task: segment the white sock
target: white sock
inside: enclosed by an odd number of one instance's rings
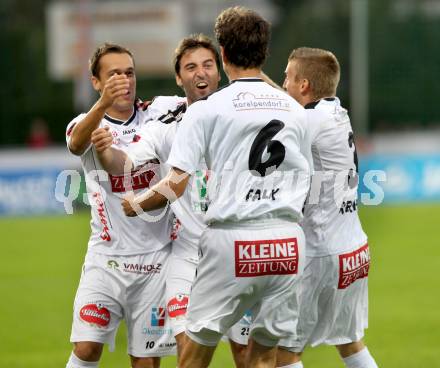
[[[303,368],[303,366],[302,361],[300,361],[298,362],[284,366],[280,366],[276,368]]]
[[[344,363],[347,368],[378,368],[378,367],[374,359],[371,355],[366,346],[365,348],[360,351],[345,358],[343,358]]]
[[[99,363],[99,361],[93,362],[84,361],[80,359],[72,352],[69,359],[68,364],[67,362],[66,368],[97,368]]]

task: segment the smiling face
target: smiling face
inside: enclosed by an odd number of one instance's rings
[[[201,47],[193,49],[189,49],[185,52],[180,60],[180,70],[176,77],[176,82],[185,92],[189,105],[198,99],[203,97],[215,91],[218,87],[218,83],[220,80],[220,74],[216,64],[214,53],[211,50]]]
[[[127,94],[116,98],[108,112],[111,115],[115,113],[118,114],[126,112],[131,113],[133,108],[136,90],[136,79],[133,60],[129,54],[123,53],[109,53],[102,56],[99,61],[99,73],[97,77],[92,77],[93,85],[99,91],[101,92],[107,80],[111,77],[116,74],[120,75],[123,74],[128,78],[129,86]]]

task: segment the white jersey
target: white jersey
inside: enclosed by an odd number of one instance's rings
[[[200,161],[204,157],[210,173],[208,184],[208,195],[210,202],[205,219],[207,223],[231,221],[236,222],[250,220],[263,217],[286,217],[298,222],[302,215],[302,209],[309,187],[309,165],[305,157],[307,129],[305,111],[294,99],[257,78],[247,78],[234,81],[227,86],[192,104],[184,115],[172,147],[168,164],[191,174],[195,173],[199,166]]]
[[[168,211],[157,210],[152,213],[160,220],[156,222],[147,222],[139,217],[126,217],[122,209],[121,200],[130,186],[136,194],[146,191],[150,186],[159,181],[163,173],[157,161],[148,163],[139,170],[133,171],[129,182],[125,180],[123,175],[111,175],[105,172],[98,159],[95,147],[91,144],[81,156],[81,162],[85,177],[89,202],[91,206],[91,234],[88,245],[88,251],[108,255],[126,255],[145,254],[162,248],[170,243],[170,237],[172,221],[172,213]],[[125,150],[130,143],[139,139],[138,131],[150,120],[163,113],[156,108],[154,101],[146,111],[134,111],[132,116],[126,121],[121,121],[106,115],[100,123],[100,127],[109,126],[114,139],[113,146],[117,148]],[[80,114],[68,124],[66,132],[66,137],[68,148],[72,130],[75,125],[84,118],[87,114]]]
[[[344,252],[366,243],[367,238],[361,226],[357,210],[357,190],[358,186],[357,163],[357,156],[354,144],[353,133],[349,117],[346,110],[340,106],[340,101],[336,98],[327,98],[305,106],[309,123],[313,130],[312,149],[314,171],[310,194],[305,206],[304,219],[302,224],[307,240],[306,252],[307,256],[325,256]]]
[[[174,108],[161,116],[156,120],[152,121],[145,125],[139,135],[141,138],[136,142],[129,145],[127,152],[135,167],[140,167],[150,160],[157,159],[162,163],[166,163],[181,119],[187,108],[186,98],[172,97],[163,96],[165,97],[157,97],[154,102],[161,105],[164,101],[169,107],[169,102],[174,102]],[[203,220],[208,204],[206,192],[206,184],[208,177],[206,170],[206,165],[200,164],[195,176],[191,178],[187,189],[181,198],[172,203],[172,210],[183,225],[178,236],[186,240],[185,245],[191,247],[193,253],[198,244],[201,235],[205,227]],[[186,252],[186,249],[174,249],[182,254]],[[183,245],[177,248],[184,248]]]

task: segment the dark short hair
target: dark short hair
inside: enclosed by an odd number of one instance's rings
[[[123,54],[123,53],[127,54],[134,60],[132,53],[126,48],[117,44],[110,43],[106,43],[96,48],[92,56],[89,61],[89,69],[93,77],[99,77],[100,67],[100,60],[103,56],[107,54],[114,53]]]
[[[175,51],[174,58],[173,60],[175,73],[179,76],[180,70],[180,62],[183,56],[188,50],[192,50],[200,48],[204,48],[210,50],[214,55],[216,64],[219,71],[220,69],[220,57],[218,51],[214,45],[213,41],[210,38],[203,34],[193,34],[188,37],[184,38],[179,44]]]
[[[255,11],[239,6],[226,9],[217,17],[214,30],[219,45],[223,47],[226,58],[233,65],[247,69],[255,67],[261,67],[264,63],[268,55],[268,46],[270,38],[270,24]]]

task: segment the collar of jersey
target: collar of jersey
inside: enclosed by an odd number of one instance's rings
[[[134,108],[133,113],[129,119],[125,121],[113,118],[106,114],[105,114],[104,118],[108,121],[114,124],[123,125],[128,125],[135,119],[137,111],[136,108]]]
[[[314,109],[322,100],[318,100],[309,103],[304,106],[305,109]],[[327,97],[329,98],[324,98],[323,100],[328,101],[333,101],[337,99],[334,97]]]
[[[250,77],[248,78],[241,78],[230,81],[230,84],[237,82],[264,82],[264,80],[260,78],[254,77]]]

